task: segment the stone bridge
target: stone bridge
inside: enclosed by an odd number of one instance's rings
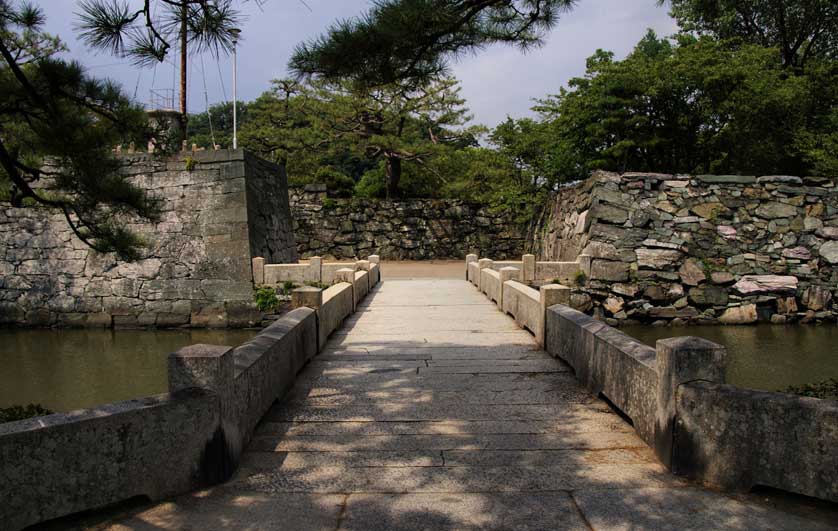
[[[558,529],[831,529],[830,525],[804,514],[790,514],[752,496],[720,494],[670,474],[629,424],[603,401],[580,387],[569,367],[540,350],[531,336],[464,280],[446,279],[387,280],[379,284],[298,377],[292,391],[265,416],[250,443],[233,478],[222,485],[133,512],[111,525],[113,529],[248,529],[316,530]]]

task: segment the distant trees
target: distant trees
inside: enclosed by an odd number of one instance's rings
[[[649,32],[626,59],[617,62],[611,53],[599,51],[589,59],[585,77],[570,80],[568,88],[539,102],[536,108],[549,131],[550,144],[544,153],[546,169],[557,178],[584,178],[594,169],[696,173],[805,174],[827,168],[836,155],[827,155],[823,142],[835,142],[832,124],[838,99],[836,63],[812,65],[805,75],[788,76],[774,49],[745,44],[732,49],[719,40],[681,35],[674,44]]]

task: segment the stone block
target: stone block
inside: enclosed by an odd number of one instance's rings
[[[261,257],[256,257],[252,259],[252,275],[254,284],[259,285],[265,284],[264,283],[265,274],[264,276],[265,259]]]
[[[658,249],[641,248],[636,250],[638,267],[648,269],[664,269],[671,268],[679,264],[683,256],[681,252],[676,250]]]
[[[740,324],[748,324],[756,322],[758,318],[757,308],[755,304],[746,304],[741,306],[728,308],[722,314],[719,318],[719,322],[723,324],[731,324],[735,325]]]
[[[664,465],[671,468],[673,463],[673,442],[677,418],[676,396],[679,388],[683,384],[699,380],[720,383],[724,383],[726,349],[722,346],[701,338],[687,336],[658,340],[656,346],[656,360],[658,380],[656,398],[656,414],[654,444],[655,453]]]
[[[302,307],[307,307],[315,310],[321,307],[322,303],[322,297],[323,291],[319,288],[307,286],[293,289],[292,294],[291,306],[295,309]]]
[[[591,262],[589,279],[598,280],[621,282],[628,280],[629,276],[629,267],[628,263],[596,259]]]
[[[795,276],[772,275],[744,275],[732,288],[742,295],[754,295],[772,293],[783,293],[794,294],[798,286],[798,280]]]

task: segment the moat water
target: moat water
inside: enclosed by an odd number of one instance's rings
[[[775,391],[784,389],[789,386],[823,381],[829,378],[838,378],[838,325],[806,325],[790,326],[765,324],[752,326],[703,326],[661,327],[637,326],[623,327],[622,331],[653,347],[657,340],[669,337],[690,335],[704,338],[726,346],[728,353],[726,369],[726,382],[745,388]]]
[[[0,329],[0,407],[37,403],[54,411],[66,411],[167,392],[167,355],[183,346],[200,343],[235,346],[253,337],[257,330],[74,330]],[[658,327],[640,326],[622,328],[624,332],[652,346],[657,339],[682,335],[700,336],[728,347],[727,381],[741,387],[768,390],[782,390],[788,386],[815,382],[838,377],[838,326],[757,326]]]
[[[67,411],[117,401],[167,392],[167,354],[184,346],[196,343],[236,346],[253,337],[258,330],[89,330],[0,329],[0,407],[38,403],[53,411]]]

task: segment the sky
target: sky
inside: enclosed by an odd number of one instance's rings
[[[655,0],[581,0],[573,10],[563,16],[555,27],[546,37],[544,46],[524,53],[513,47],[498,45],[461,58],[452,64],[452,73],[461,81],[462,91],[476,123],[493,126],[510,116],[516,118],[531,115],[532,100],[556,92],[572,78],[584,74],[586,58],[599,48],[613,51],[618,58],[625,57],[650,27],[660,35],[672,35],[676,30],[675,23]],[[263,0],[261,7],[253,0],[240,4],[245,19],[242,24],[242,40],[238,48],[238,100],[252,100],[270,87],[270,80],[288,76],[287,64],[296,44],[321,34],[334,20],[356,16],[370,6],[369,0]],[[47,14],[46,30],[61,37],[71,50],[67,57],[78,60],[96,77],[108,77],[121,83],[128,94],[145,104],[149,101],[151,88],[170,89],[179,86],[173,65],[165,62],[152,69],[139,69],[116,57],[87,49],[76,37],[77,0],[37,0]],[[188,102],[189,112],[203,112],[208,105],[232,99],[232,58],[205,55],[193,57],[189,73]],[[132,4],[140,5],[140,0],[127,0]],[[175,53],[169,61],[178,60]]]

